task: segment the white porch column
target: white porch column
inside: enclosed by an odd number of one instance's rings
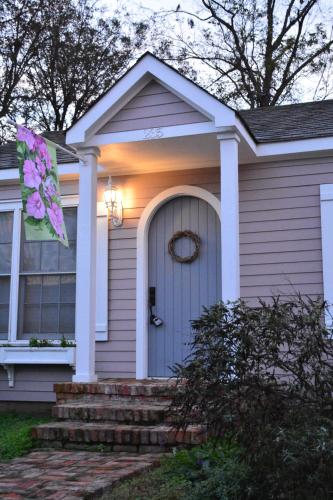
[[[221,249],[222,299],[224,302],[237,300],[240,296],[240,269],[239,246],[239,196],[238,173],[238,150],[239,138],[237,134],[232,132],[227,132],[217,136],[220,143],[220,171],[221,193]]]
[[[76,372],[73,378],[73,382],[93,382],[97,380],[95,372],[95,346],[96,290],[96,235],[97,213],[97,158],[100,154],[97,147],[83,149],[79,152],[85,157],[85,163],[80,165],[79,186],[79,202],[77,222],[77,253],[76,276],[76,304],[75,327],[76,349]]]

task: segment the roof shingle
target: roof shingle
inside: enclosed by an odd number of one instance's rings
[[[262,143],[288,141],[333,136],[333,100],[326,100],[312,102],[261,108],[240,111],[239,114],[250,130],[258,143]]]
[[[16,144],[15,140],[1,146],[0,147],[0,169],[14,168],[18,168],[17,159]],[[71,149],[74,153],[74,150],[68,146],[66,146],[65,141],[65,132],[46,132],[42,134],[46,138],[70,150]],[[57,160],[58,164],[70,163],[75,161],[72,156],[73,155],[67,154],[61,150],[57,150]]]

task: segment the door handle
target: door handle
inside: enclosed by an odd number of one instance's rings
[[[153,307],[156,305],[156,287],[149,287],[149,304],[152,308]]]
[[[154,314],[152,308],[155,307],[156,303],[156,287],[149,287],[149,299],[150,319],[150,324],[151,324],[157,327],[163,325],[163,320]]]

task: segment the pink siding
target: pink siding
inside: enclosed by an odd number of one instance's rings
[[[255,305],[257,296],[268,297],[276,292],[286,296],[295,290],[312,295],[322,294],[323,289],[322,280],[319,185],[323,183],[333,183],[333,158],[286,161],[240,166],[240,210],[241,296]],[[136,229],[143,209],[152,198],[165,189],[177,185],[190,184],[202,187],[219,197],[219,167],[212,168],[117,177],[113,180],[124,191],[124,223],[122,228],[109,228],[109,341],[96,343],[96,367],[100,378],[135,376],[135,345]],[[52,398],[51,385],[62,377],[70,377],[71,370],[50,371],[46,374],[39,370],[22,367],[21,382],[13,389],[9,390],[5,383],[5,371],[0,381],[1,399],[8,398]],[[17,197],[17,190],[0,188],[0,198]],[[75,192],[74,184],[66,184],[66,192]],[[43,383],[38,387],[34,385],[35,374]],[[99,184],[99,197],[101,196],[103,183],[107,180],[101,180]]]
[[[268,297],[274,294],[288,295],[296,291],[314,296],[323,294],[321,244],[319,184],[333,182],[333,158],[285,161],[242,166],[240,170],[240,231],[241,253],[241,296],[254,304],[257,296]]]
[[[8,185],[0,184],[0,201],[9,200],[16,200],[21,198],[21,194],[18,183],[13,184],[8,183]],[[78,183],[75,181],[67,181],[61,183],[61,191],[63,195],[74,195],[78,193]]]
[[[254,305],[258,296],[266,298],[277,292],[285,296],[296,291],[314,296],[323,293],[321,249],[319,184],[333,182],[333,159],[288,161],[255,165],[240,165],[240,222],[241,264],[241,296]],[[110,229],[110,279],[109,314],[110,342],[98,343],[97,368],[100,376],[135,376],[135,278],[136,256],[136,228],[143,209],[152,198],[167,187],[189,183],[202,187],[219,196],[219,168],[120,177],[115,180],[126,192],[131,193],[130,199],[125,199],[124,224],[122,228]],[[114,362],[108,363],[105,351],[111,352]]]
[[[2,185],[0,187],[0,200],[2,201],[19,199],[21,195],[20,192],[18,185],[10,185],[6,186]]]
[[[13,388],[8,387],[8,381],[7,374],[1,366],[0,371],[0,401],[22,401],[31,402],[35,401],[46,402],[51,402],[55,401],[55,395],[53,391],[53,383],[70,381],[74,370],[67,366],[62,367],[56,366],[48,366],[38,365],[33,367],[28,365],[17,365],[15,368],[15,384]]]
[[[199,123],[209,121],[205,116],[186,103],[157,82],[153,81],[149,83],[125,106],[99,131],[100,134],[152,128],[155,127],[179,125],[194,123]]]

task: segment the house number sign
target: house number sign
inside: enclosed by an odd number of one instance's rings
[[[164,134],[162,129],[159,127],[154,127],[156,128],[145,129],[144,132],[144,137],[149,140],[162,138]]]

